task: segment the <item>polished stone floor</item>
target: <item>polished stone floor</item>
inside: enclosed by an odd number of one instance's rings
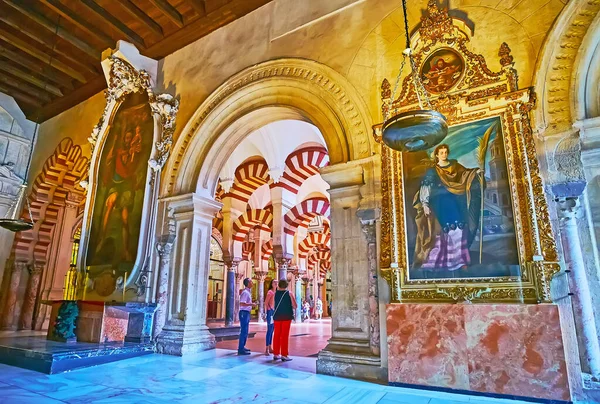
[[[154,354],[55,375],[48,375],[0,364],[0,403],[38,404],[43,403],[166,403],[170,402],[227,404],[234,403],[363,403],[395,404],[518,403],[513,401],[398,388],[314,374],[315,358],[296,357],[289,363],[275,362],[259,353],[241,357],[231,350],[217,349],[184,358]]]

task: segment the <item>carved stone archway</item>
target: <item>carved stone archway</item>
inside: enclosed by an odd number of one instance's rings
[[[172,195],[193,192],[213,198],[219,171],[214,168],[224,163],[240,140],[256,129],[272,122],[284,119],[295,119],[310,122],[319,128],[326,141],[332,165],[371,156],[373,144],[370,134],[371,120],[363,101],[350,83],[342,76],[331,68],[316,62],[302,59],[278,59],[250,67],[233,76],[217,89],[199,108],[188,123],[173,148],[173,158],[168,162],[165,171],[166,176],[161,195]]]
[[[332,237],[332,272],[333,302],[332,339],[320,354],[317,369],[321,373],[384,380],[386,373],[379,354],[379,322],[374,326],[370,320],[380,308],[369,306],[369,280],[375,275],[371,264],[376,263],[372,249],[375,240],[366,240],[362,231],[364,223],[372,224],[378,219],[376,186],[380,172],[371,131],[371,120],[363,101],[349,82],[333,69],[313,61],[297,59],[280,59],[262,63],[236,74],[212,94],[198,109],[179,137],[173,149],[172,158],[165,167],[160,212],[172,211],[176,222],[176,237],[169,290],[174,291],[168,300],[166,325],[158,338],[158,350],[165,353],[182,354],[214,347],[214,339],[207,331],[205,301],[197,296],[206,296],[208,273],[208,255],[213,216],[222,205],[214,199],[222,166],[242,140],[255,130],[272,122],[288,119],[310,122],[318,128],[326,141],[331,165],[320,169],[322,177],[330,186],[332,227],[339,229]],[[233,277],[238,262],[228,262],[228,284]]]

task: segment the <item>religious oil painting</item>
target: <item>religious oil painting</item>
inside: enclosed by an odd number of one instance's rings
[[[424,63],[421,70],[422,80],[425,87],[429,92],[437,94],[449,91],[453,87],[457,84],[464,70],[464,63],[462,58],[454,50],[443,48],[436,51],[427,58]]]
[[[148,163],[153,143],[153,121],[146,94],[132,94],[127,97],[114,116],[102,150],[96,177],[96,191],[93,206],[90,236],[87,252],[86,263],[92,273],[94,268],[109,268],[121,275],[126,272],[131,273],[135,263],[138,247],[147,177]]]
[[[515,233],[508,172],[505,157],[502,131],[499,117],[452,127],[442,143],[429,150],[403,154],[403,165],[406,205],[407,244],[409,263],[409,280],[488,278],[520,275],[519,259]]]

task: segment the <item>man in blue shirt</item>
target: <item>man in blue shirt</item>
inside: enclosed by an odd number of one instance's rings
[[[252,298],[251,292],[253,284],[252,280],[249,278],[245,278],[243,282],[245,289],[241,292],[240,297],[239,311],[240,331],[238,346],[238,355],[250,355],[251,351],[245,348],[245,345],[247,341],[249,331],[250,313],[254,305]]]

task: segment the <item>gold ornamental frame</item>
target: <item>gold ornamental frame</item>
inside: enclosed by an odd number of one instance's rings
[[[550,280],[560,270],[557,250],[551,226],[538,163],[530,118],[536,99],[533,88],[518,89],[518,79],[510,49],[506,43],[501,44],[499,54],[502,71],[496,72],[490,71],[483,56],[472,53],[469,49],[470,31],[462,21],[449,17],[446,9],[438,9],[434,0],[428,3],[428,15],[422,19],[421,27],[414,37],[412,46],[416,64],[420,69],[423,62],[431,54],[441,48],[451,48],[463,57],[465,69],[460,80],[448,91],[430,99],[433,107],[447,117],[449,126],[474,122],[495,117],[499,118],[501,124],[519,260],[520,276],[431,280],[427,279],[409,280],[409,262],[407,245],[405,209],[407,201],[404,192],[403,154],[386,147],[381,140],[381,124],[373,126],[375,139],[382,144],[382,204],[380,268],[392,291],[392,302],[512,302],[531,303],[550,302]],[[411,77],[407,76],[403,81],[398,97],[391,101],[391,85],[385,78],[381,88],[383,116],[392,116],[419,108]]]

